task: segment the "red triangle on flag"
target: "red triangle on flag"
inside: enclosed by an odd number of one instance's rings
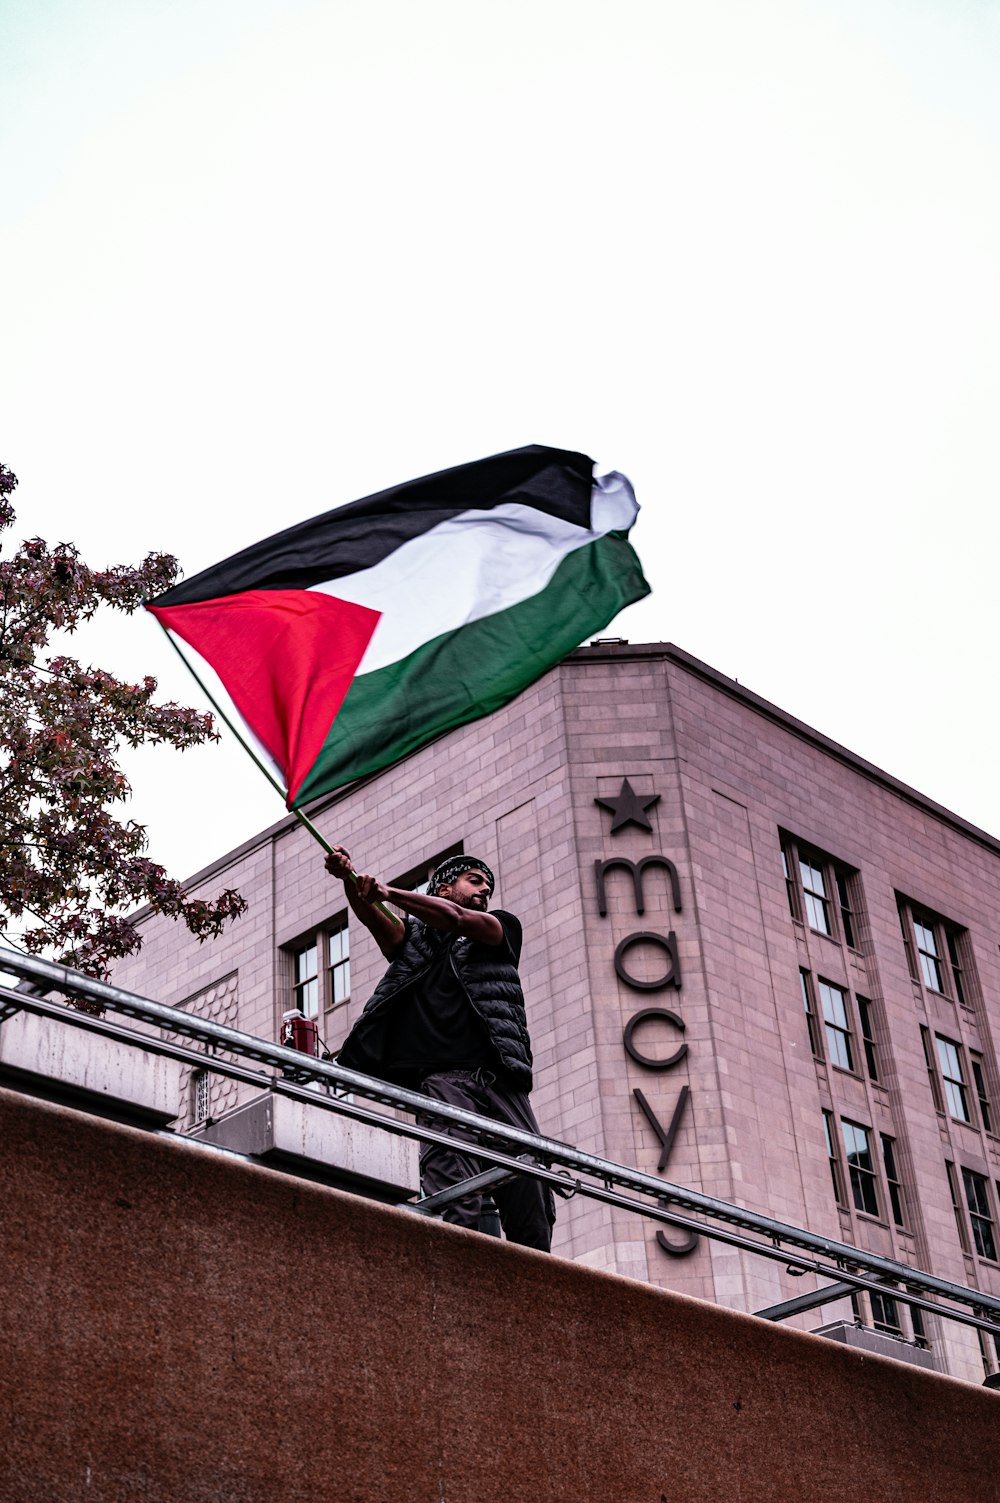
[[[318,756],[382,613],[314,590],[282,590],[252,590],[205,601],[175,606],[146,606],[159,621],[186,641],[214,668],[246,722],[284,772],[289,807]]]

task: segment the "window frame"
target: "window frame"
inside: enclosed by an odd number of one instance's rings
[[[813,990],[813,980],[811,972],[806,968],[800,967],[799,972],[802,995],[811,1049],[814,1058],[822,1061],[824,1057],[820,1030],[821,1020],[817,1012]]]
[[[320,946],[318,936],[314,934],[291,950],[292,974],[291,994],[293,1007],[305,1017],[318,1020],[320,1013],[320,971]],[[311,967],[306,974],[300,974],[300,963],[312,956]],[[305,994],[308,987],[312,989],[308,1000],[312,1005],[307,1007]]]
[[[945,1165],[952,1205],[961,1249],[966,1256],[971,1256],[971,1247],[969,1235],[969,1230],[959,1191],[954,1161],[945,1159]]]
[[[290,973],[288,992],[291,1007],[316,1022],[322,1039],[331,1014],[340,1012],[349,1005],[351,998],[350,973],[350,929],[348,913],[343,910],[284,948]],[[303,988],[310,985],[314,986],[315,1010],[309,1011],[301,1005],[300,995]],[[298,977],[301,958],[315,952],[315,968],[310,976]]]
[[[860,947],[858,942],[859,916],[856,885],[858,871],[780,829],[779,840],[787,901],[792,919],[807,929],[859,953]],[[806,884],[805,868],[817,874],[820,881],[820,890]],[[813,923],[814,905],[819,905],[825,924]]]
[[[978,1105],[981,1126],[986,1133],[993,1135],[993,1112],[986,1075],[986,1061],[982,1052],[969,1048],[968,1052],[971,1072],[973,1079],[973,1089]]]
[[[850,994],[849,989],[817,977],[820,1002],[820,1016],[822,1021],[828,1061],[832,1067],[857,1075],[852,1046],[853,1030],[851,1026]],[[839,998],[844,1020],[842,1025],[828,1015],[824,989]],[[843,1064],[840,1049],[848,1062]]]
[[[329,1013],[348,1004],[351,998],[350,965],[350,941],[348,920],[345,914],[342,922],[325,930],[327,986],[328,1002],[324,1013]]]
[[[998,1263],[997,1242],[995,1234],[996,1219],[993,1209],[989,1177],[959,1164],[976,1255],[986,1261]],[[981,1189],[981,1197],[977,1192]]]
[[[984,1376],[989,1377],[1000,1369],[1000,1342],[996,1334],[986,1332],[981,1328],[977,1328],[977,1333],[984,1370]],[[992,1356],[988,1344],[988,1337],[992,1343]]]
[[[914,941],[920,980],[925,989],[937,995],[948,996],[944,982],[943,959],[940,948],[940,937],[935,923],[927,914],[911,910],[910,919],[914,932]],[[932,948],[927,948],[921,941],[921,935],[928,936]],[[931,980],[931,974],[935,979]]]
[[[849,1202],[846,1195],[843,1172],[838,1153],[838,1139],[835,1129],[835,1116],[832,1110],[824,1108],[821,1111],[823,1122],[827,1153],[834,1193],[835,1204],[842,1209],[849,1209]]]
[[[896,1154],[896,1139],[880,1130],[879,1135],[883,1170],[887,1192],[887,1198],[893,1224],[904,1231],[907,1226],[905,1209],[906,1205],[904,1186],[900,1175]]]
[[[947,1115],[954,1121],[971,1126],[975,1125],[969,1102],[969,1092],[962,1066],[962,1044],[936,1032],[934,1036],[938,1065],[944,1090]],[[949,1073],[946,1051],[950,1051],[954,1058],[957,1075]],[[955,1111],[956,1102],[961,1110]]]
[[[876,1085],[881,1084],[878,1066],[878,1054],[877,1029],[874,1022],[875,1006],[872,999],[856,993],[855,1000],[859,1023],[859,1032],[869,1080]]]
[[[782,866],[786,889],[786,897],[791,917],[795,922],[803,923],[797,885],[792,871],[789,848],[782,839],[780,847]]]
[[[841,1132],[854,1210],[860,1214],[882,1221],[877,1162],[872,1146],[873,1128],[841,1116]],[[865,1150],[870,1165],[866,1169],[851,1159],[860,1157],[856,1149],[852,1152],[848,1142],[846,1128],[864,1135]],[[870,1190],[875,1209],[866,1204],[865,1189]]]
[[[815,862],[811,855],[800,848],[797,857],[797,868],[801,887],[806,926],[815,932],[834,939],[835,933],[832,915],[833,906],[823,865]],[[819,882],[819,889],[807,884],[806,873],[815,875]],[[817,914],[823,922],[813,921]]]
[[[931,1349],[920,1308],[910,1303],[895,1284],[887,1283],[885,1291],[867,1290],[868,1304],[866,1309],[862,1292],[858,1290],[850,1296],[855,1324],[862,1328],[876,1330],[925,1350]],[[910,1326],[910,1335],[906,1330],[900,1313],[904,1308],[908,1314]],[[880,1307],[887,1318],[880,1318]]]
[[[848,871],[835,863],[831,863],[839,911],[840,923],[844,941],[848,948],[854,951],[860,950],[855,935],[856,925],[856,912],[852,904],[852,876]]]
[[[945,1105],[934,1057],[935,1053],[931,1040],[931,1030],[928,1025],[919,1024],[922,1046],[935,1110],[940,1116],[945,1116]]]
[[[902,1338],[905,1334],[900,1316],[898,1299],[896,1295],[868,1289],[873,1329],[888,1335]]]
[[[910,979],[929,995],[942,997],[973,1012],[975,987],[971,956],[968,950],[968,930],[897,892],[896,897]],[[921,943],[920,931],[929,936],[933,949]]]

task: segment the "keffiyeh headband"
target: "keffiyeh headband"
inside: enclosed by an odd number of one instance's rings
[[[483,860],[470,856],[454,856],[441,863],[431,876],[428,888],[428,895],[437,895],[441,886],[452,882],[463,873],[470,870],[481,871],[486,876],[489,886],[489,894],[492,898],[495,886],[495,879],[493,873]]]

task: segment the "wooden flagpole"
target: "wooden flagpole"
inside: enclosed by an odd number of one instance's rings
[[[182,651],[165,625],[156,618],[167,639],[220,719],[227,727],[285,803],[287,809],[287,792],[280,784],[214,697],[195,668]],[[333,847],[307,816],[299,809],[293,807],[290,811],[328,854],[333,854]],[[398,925],[403,922],[380,902],[373,906]],[[358,881],[356,874],[352,872],[348,875],[357,887]]]

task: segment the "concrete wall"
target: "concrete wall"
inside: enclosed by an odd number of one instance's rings
[[[0,1498],[18,1503],[285,1503],[335,1499],[340,1503],[585,1503],[693,1503],[719,1499],[889,1503],[987,1503],[1000,1497],[1000,1395],[556,1258],[550,1258],[240,1163],[182,1140],[150,1135],[0,1091],[0,1172],[5,1189],[0,1312]]]

